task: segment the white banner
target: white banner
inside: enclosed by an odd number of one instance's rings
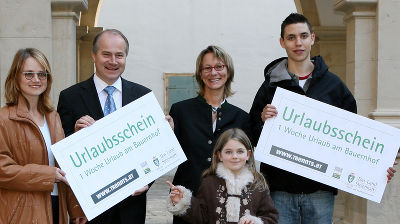
[[[67,173],[66,177],[86,216],[90,220],[131,195],[138,189],[143,187],[174,168],[186,160],[186,158],[153,93],[151,92],[97,121],[92,126],[83,129],[63,140],[55,144],[51,147],[54,155],[62,170]]]
[[[400,145],[400,130],[396,128],[332,106],[304,96],[283,89],[278,87],[274,96],[272,104],[277,108],[278,113],[277,117],[266,120],[255,153],[255,158],[262,162],[291,172],[379,203],[382,197],[387,181],[387,169],[392,166]]]

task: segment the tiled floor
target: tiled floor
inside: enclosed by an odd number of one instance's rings
[[[172,183],[173,176],[169,173],[159,178],[158,178],[152,186],[147,194],[147,207],[146,220],[146,224],[168,224],[172,223],[172,215],[167,211],[166,206],[166,201],[168,197],[169,191],[169,187],[165,181],[170,180]]]

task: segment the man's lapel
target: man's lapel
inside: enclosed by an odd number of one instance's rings
[[[128,104],[136,99],[137,99],[136,93],[133,88],[131,84],[127,81],[125,79],[121,78],[122,84],[122,106],[126,106],[124,105]]]
[[[98,120],[104,117],[103,113],[98,96],[95,85],[93,79],[93,75],[87,82],[83,83],[82,87],[81,96],[83,100],[88,111],[88,115],[90,115],[94,120]]]

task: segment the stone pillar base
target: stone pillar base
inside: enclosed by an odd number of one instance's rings
[[[400,111],[384,111],[378,110],[380,111],[376,111],[369,113],[369,116],[370,118],[375,120],[392,126],[398,128],[400,128]]]

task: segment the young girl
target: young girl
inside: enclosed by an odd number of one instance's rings
[[[192,196],[192,193],[187,189],[181,186],[175,186],[167,181],[171,188],[170,197],[168,200],[168,210],[174,215],[180,216],[187,221],[193,223],[215,223],[219,224],[228,223],[250,224],[277,223],[278,217],[278,213],[273,204],[266,181],[262,175],[256,171],[254,158],[251,143],[247,136],[242,130],[236,128],[226,130],[219,138],[214,148],[212,164],[203,174],[203,179],[196,196]]]

